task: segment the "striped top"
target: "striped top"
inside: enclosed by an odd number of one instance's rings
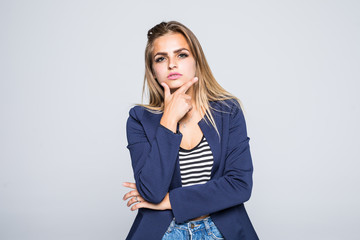
[[[179,152],[179,161],[181,177],[182,185],[183,187],[198,184],[203,184],[210,180],[211,176],[211,172],[213,164],[213,156],[211,150],[207,141],[204,134],[201,140],[194,148],[188,150],[180,147]]]

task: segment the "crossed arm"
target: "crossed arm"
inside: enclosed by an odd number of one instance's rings
[[[129,206],[134,203],[130,210],[135,210],[139,208],[149,208],[159,210],[171,209],[179,222],[215,212],[240,204],[246,201],[250,198],[252,186],[252,173],[253,169],[244,116],[240,108],[235,108],[230,115],[229,136],[229,140],[225,160],[225,165],[223,176],[216,179],[212,179],[205,184],[176,188],[169,191],[169,187],[174,169],[179,146],[182,138],[181,134],[176,134],[162,126],[158,127],[155,138],[151,140],[151,145],[147,139],[143,129],[133,112],[130,111],[130,115],[127,126],[128,139],[135,179],[135,183],[125,183],[124,186],[134,189],[124,195],[124,200],[130,199],[127,204]]]

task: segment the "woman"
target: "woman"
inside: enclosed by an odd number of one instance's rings
[[[134,173],[135,183],[125,182],[124,186],[134,189],[124,195],[124,199],[133,211],[138,209],[137,215],[127,238],[136,240],[203,239],[252,240],[258,238],[243,205],[250,197],[252,186],[252,174],[253,170],[245,121],[239,100],[221,87],[212,75],[199,42],[193,33],[178,21],[160,23],[148,31],[148,40],[145,52],[145,74],[143,92],[146,84],[149,89],[149,105],[140,104],[130,109],[127,125],[128,148],[130,152]]]

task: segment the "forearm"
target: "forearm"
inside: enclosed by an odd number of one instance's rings
[[[205,184],[196,185],[184,188],[177,188],[170,191],[169,196],[171,204],[171,208],[177,221],[181,222],[201,216],[206,214],[210,214],[216,212],[238,205],[248,200],[251,194],[251,185],[241,185],[226,177],[220,179],[211,181]]]
[[[209,180],[207,183],[178,188],[170,190],[169,197],[171,202],[172,210],[176,219],[180,222],[206,214],[210,214],[216,212],[238,205],[246,201],[250,198],[252,189],[252,179],[253,167],[248,143],[248,139],[239,144],[239,148],[233,149],[226,160],[227,166],[224,171],[224,175],[218,178]]]
[[[156,131],[154,140],[152,139],[151,143],[142,143],[135,145],[129,146],[132,162],[134,172],[134,176],[137,188],[140,194],[149,202],[158,203],[162,201],[168,191],[175,167],[178,151],[182,136],[179,134],[175,134],[168,129],[161,125],[159,125]]]

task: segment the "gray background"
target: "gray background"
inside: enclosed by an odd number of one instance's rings
[[[359,158],[360,110],[359,102],[360,58],[360,1],[335,1],[213,1],[35,1],[0,1],[0,113],[0,240],[72,240],[125,239],[136,213],[129,210],[121,197],[128,191],[120,183],[133,180],[130,158],[127,148],[125,125],[130,107],[135,103],[140,103],[144,69],[143,57],[148,29],[163,20],[177,20],[185,24],[196,34],[202,45],[215,76],[221,85],[243,101],[255,170],[253,194],[246,207],[260,238],[272,240],[307,239],[359,239],[360,230]]]

